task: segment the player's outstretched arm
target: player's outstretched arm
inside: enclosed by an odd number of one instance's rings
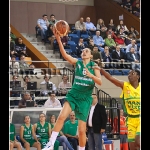
[[[104,75],[106,79],[107,79],[111,82],[117,86],[122,88],[123,90],[124,81],[119,80],[112,76],[102,68],[101,67],[100,71],[102,74],[103,75]]]
[[[61,41],[60,37],[55,29],[56,28],[53,28],[53,32],[56,39],[59,45],[60,51],[65,60],[66,60],[73,65],[76,64],[77,60],[78,59],[74,58],[68,54],[67,54]]]

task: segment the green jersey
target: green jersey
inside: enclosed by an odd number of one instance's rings
[[[29,127],[28,127],[24,124],[23,123],[24,128],[23,137],[25,140],[29,140],[33,139],[32,136],[32,125],[31,123]]]
[[[41,138],[48,139],[49,137],[49,123],[47,122],[46,121],[43,127],[40,123],[39,121],[37,124],[36,132]]]
[[[75,69],[75,73],[74,82],[70,91],[68,92],[74,93],[86,95],[86,96],[88,95],[92,96],[91,95],[93,91],[94,85],[95,87],[95,82],[90,78],[86,76],[85,75],[85,68],[83,64],[83,61],[77,61],[76,64]],[[88,69],[90,73],[94,74],[94,70],[93,68],[95,64],[94,62],[90,61],[86,66]]]
[[[68,134],[74,136],[75,136],[77,132],[78,120],[77,121],[76,119],[74,124],[70,122],[72,121],[68,120],[69,121],[65,122],[63,130],[64,134]]]
[[[15,140],[15,125],[11,123],[10,124],[10,131],[9,132],[10,136],[10,140],[13,141]]]

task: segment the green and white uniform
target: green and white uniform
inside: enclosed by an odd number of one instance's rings
[[[40,123],[40,122],[37,123],[36,134],[40,136],[39,142],[41,143],[41,147],[44,148],[49,141],[49,123],[47,122],[46,121],[43,127]],[[54,144],[54,150],[58,150],[59,148],[59,141],[56,140]]]
[[[14,141],[15,139],[15,125],[11,123],[10,124],[10,132],[9,130],[10,137],[10,141]]]
[[[75,76],[73,85],[71,89],[67,94],[66,97],[66,101],[68,101],[71,107],[72,111],[75,111],[75,114],[78,119],[86,122],[90,108],[90,107],[92,103],[92,94],[95,84],[95,82],[90,78],[86,76],[85,75],[85,68],[83,64],[83,61],[77,61],[75,67]],[[91,61],[86,65],[90,73],[94,75],[94,71],[93,67],[95,66],[95,63]]]
[[[29,127],[28,128],[25,124],[21,125],[24,126],[23,138],[30,144],[30,146],[31,148],[36,141],[33,139],[32,134],[32,125],[31,123]]]

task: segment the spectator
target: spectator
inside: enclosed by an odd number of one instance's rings
[[[92,51],[95,45],[94,42],[93,38],[90,38],[88,44],[87,48],[88,48]]]
[[[32,75],[36,74],[34,72],[34,68],[35,68],[34,64],[31,63],[29,66],[29,70],[28,68],[29,72],[29,74]]]
[[[126,54],[128,51],[129,53],[132,46],[137,54],[138,52],[137,47],[136,40],[133,39],[131,42],[131,44],[127,45],[126,50]]]
[[[69,142],[67,138],[62,131],[60,131],[57,137],[57,142],[58,140],[63,147],[63,150],[65,150],[69,149],[70,150],[74,150]],[[50,118],[50,122],[51,128],[53,131],[53,128],[56,122],[56,116],[55,115],[51,115]]]
[[[49,24],[50,24],[54,25],[57,21],[55,18],[55,16],[56,15],[52,14],[50,16]]]
[[[97,30],[101,30],[102,27],[104,27],[104,31],[107,31],[107,28],[104,23],[104,20],[100,18],[101,19],[98,19],[96,28]]]
[[[16,140],[16,132],[15,125],[11,123],[11,122],[10,120],[9,133],[9,138],[10,142],[9,140],[10,150],[14,150],[12,149],[17,148],[17,150],[22,150],[22,148],[21,143]]]
[[[27,90],[27,83],[31,81],[30,80],[29,76],[26,75],[25,77],[24,75],[23,82],[24,80],[23,84],[24,90]]]
[[[19,71],[19,62],[16,61],[16,57],[17,56],[13,55],[11,57],[10,63],[9,61],[10,69],[11,74],[16,74],[17,75]]]
[[[128,55],[126,57],[128,62],[131,62],[131,68],[134,69],[139,69],[140,71],[140,63],[139,65],[140,59],[139,54],[136,53],[134,48],[132,47],[131,46],[129,53],[128,51],[126,55]]]
[[[129,31],[130,35],[131,33],[133,37],[135,39],[137,39],[137,37],[139,34],[139,32],[134,28],[136,27],[131,26],[130,30]]]
[[[107,39],[107,33],[106,26],[101,26],[101,32],[100,33],[102,38],[105,40],[106,37]]]
[[[88,34],[86,30],[86,25],[84,21],[84,18],[82,17],[81,16],[80,20],[76,21],[75,26],[75,31],[72,33],[76,33],[80,38],[81,34]]]
[[[49,24],[47,32],[47,37],[50,42],[50,44],[53,50],[53,45],[55,38],[55,37],[52,30],[53,26],[52,24]]]
[[[108,34],[106,39],[105,40],[105,45],[109,47],[109,51],[111,52],[116,48],[116,44],[114,40],[112,39],[111,34]]]
[[[15,49],[19,56],[23,55],[22,54],[26,56],[27,57],[28,56],[26,52],[26,46],[27,45],[23,44],[23,41],[21,37],[17,38],[17,39],[15,43],[16,43],[15,48]]]
[[[130,42],[134,39],[132,34],[129,32],[128,36],[125,37],[125,45],[128,45],[132,43]]]
[[[51,133],[51,127],[49,122],[46,122],[46,115],[44,113],[40,113],[39,118],[39,122],[38,122],[33,125],[34,127],[34,132],[37,134],[39,142],[41,143],[41,148],[43,149],[46,145],[49,140]],[[59,150],[59,141],[56,140],[54,146],[54,150]]]
[[[15,49],[15,42],[12,41],[11,36],[10,39],[10,51],[14,51]]]
[[[70,82],[68,80],[68,76],[64,74],[62,78],[62,81],[59,83],[58,88],[59,91],[57,92],[62,96],[66,96],[67,93],[69,89],[67,89],[72,87],[72,86]]]
[[[121,37],[127,37],[128,34],[125,34],[122,28],[121,29],[120,27],[119,32],[116,33],[119,33]]]
[[[48,22],[47,16],[45,13],[42,17],[42,19],[38,19],[37,22],[38,31],[40,32],[42,40],[42,42],[45,42],[46,41],[47,33],[47,29],[49,25],[49,20]]]
[[[134,0],[132,4],[133,9],[136,5],[138,2],[140,5],[140,0]]]
[[[29,74],[29,70],[27,69],[29,69],[29,65],[25,62],[25,55],[21,55],[20,58],[19,65],[20,71],[19,69],[19,74],[23,74],[21,75],[25,74]]]
[[[77,150],[78,142],[78,137],[77,132],[78,128],[77,130],[78,126],[78,120],[75,120],[75,115],[74,111],[72,111],[69,116],[70,118],[70,120],[66,121],[64,125],[63,131],[68,140],[71,144],[72,145],[74,150]]]
[[[120,20],[119,26],[118,24],[117,27],[117,33],[121,27],[122,28],[124,33],[127,35],[129,31],[127,27],[124,23],[123,20]]]
[[[100,35],[100,31],[96,31],[96,35],[93,36],[93,40],[95,45],[97,45],[100,52],[104,51],[104,47],[103,49],[104,44],[104,40]]]
[[[27,114],[24,118],[24,124],[21,125],[20,132],[20,139],[23,144],[23,147],[27,150],[29,149],[30,150],[30,147],[34,147],[38,149],[36,150],[41,150],[41,145],[36,136],[36,133],[34,131],[33,126],[30,122],[30,118]]]
[[[106,35],[111,34],[111,37],[114,39],[117,37],[115,33],[112,29],[111,27],[107,29],[109,30],[105,33],[108,34]]]
[[[109,51],[109,47],[107,45],[106,47],[105,45],[104,50],[101,54],[102,55],[103,63],[106,62],[105,65],[105,69],[108,69],[113,67],[112,63],[111,65],[112,60],[113,62],[112,57]]]
[[[136,3],[135,7],[133,9],[133,14],[138,17],[140,17],[140,4],[138,3]]]
[[[90,21],[90,17],[87,17],[86,20],[85,24],[86,26],[86,30],[88,31],[88,35],[92,37],[94,36],[92,35],[95,35],[96,28],[94,24],[91,22]]]
[[[14,50],[10,50],[10,57],[14,56],[18,57],[20,55]]]
[[[50,76],[46,74],[45,76],[44,74],[44,81],[43,81],[39,84],[52,84],[52,92],[53,90],[56,94],[57,91],[57,88],[56,88],[55,84],[48,80],[51,79],[48,77]],[[51,92],[48,90],[42,90],[41,93],[42,96],[45,96],[49,93],[47,92]]]
[[[116,45],[120,45],[121,47],[125,47],[126,46],[125,43],[125,38],[120,36],[119,32],[118,34],[117,32],[117,36],[114,40],[116,44]]]
[[[68,42],[69,38],[67,34],[66,36],[61,37],[61,41],[65,49],[70,48],[70,46],[68,46]]]
[[[111,28],[113,32],[116,32],[116,25],[114,24],[114,20],[112,19],[110,19],[109,22],[107,29],[107,30]]]
[[[22,99],[19,101],[18,108],[26,108],[26,101],[28,100],[32,101],[32,97],[31,97],[29,92],[25,92],[25,94],[24,94]],[[37,105],[34,101],[34,107],[37,107]]]
[[[83,37],[82,39],[80,36],[79,41],[76,47],[77,55],[80,59],[81,57],[82,50],[86,47],[84,44]]]
[[[123,7],[128,11],[131,13],[132,13],[132,5],[130,0],[126,0],[123,4]]]
[[[124,64],[125,60],[126,62],[126,57],[125,53],[120,50],[120,45],[117,45],[115,51],[112,52],[112,56],[113,62],[119,62],[113,66],[116,66],[114,67],[119,69],[120,68],[126,68]]]
[[[128,150],[129,149],[128,146],[128,142],[126,141],[128,141],[127,137],[128,131],[126,124],[126,117],[124,117],[123,110],[124,109],[120,109],[120,150],[124,149],[122,150]],[[114,133],[118,133],[118,117],[115,117],[114,120]]]
[[[102,150],[102,135],[105,131],[107,121],[107,117],[106,113],[105,106],[98,103],[98,99],[96,95],[97,94],[92,94],[92,98],[93,98],[92,104],[89,114],[87,121],[88,140],[88,143],[89,149],[93,149]]]
[[[47,98],[49,99],[45,102],[44,107],[51,108],[60,108],[61,106],[61,104],[59,100],[57,98],[56,100],[56,95],[54,91],[50,92],[47,94],[51,97],[49,98]]]

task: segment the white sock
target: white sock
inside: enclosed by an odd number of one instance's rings
[[[52,131],[52,132],[51,136],[49,140],[51,141],[49,141],[53,146],[54,144],[59,133],[59,132]]]
[[[79,145],[79,150],[85,150],[85,147],[80,147]]]

